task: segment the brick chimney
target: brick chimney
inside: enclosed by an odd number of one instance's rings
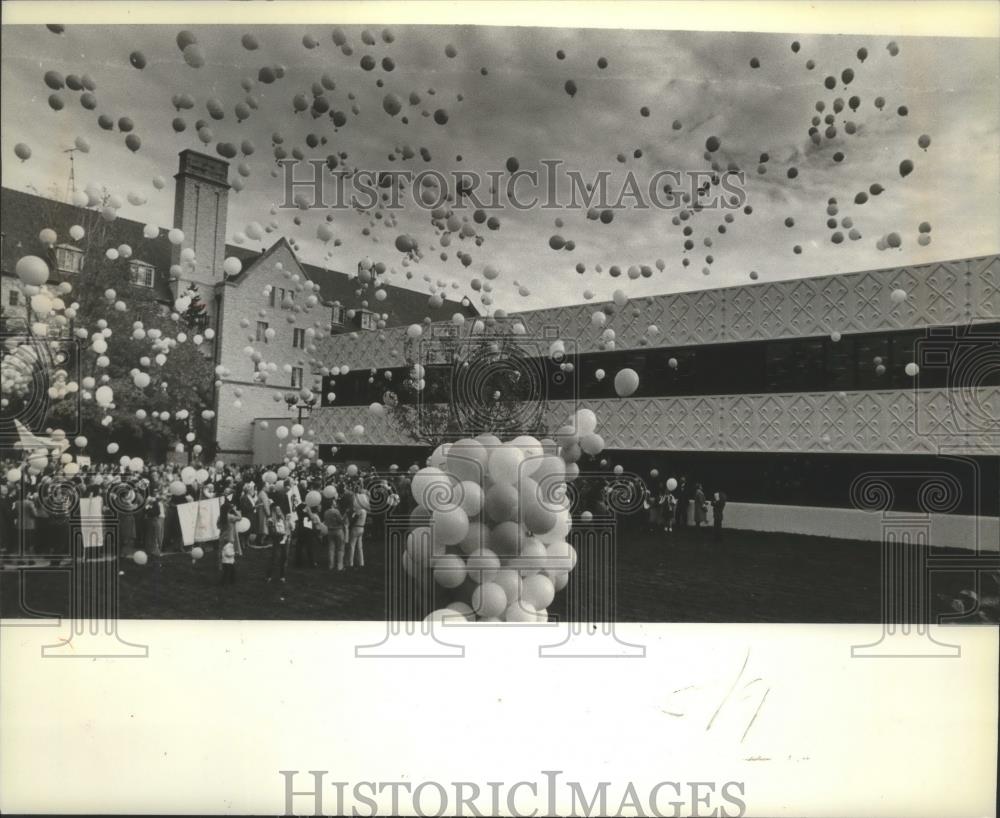
[[[228,207],[228,161],[189,150],[179,153],[179,170],[176,175],[174,216],[173,225],[183,231],[185,238],[181,246],[172,248],[171,264],[180,264],[180,250],[189,247],[195,250],[196,258],[193,272],[184,265],[179,281],[172,281],[171,288],[175,296],[190,284],[197,284],[207,299],[212,287],[222,280]]]

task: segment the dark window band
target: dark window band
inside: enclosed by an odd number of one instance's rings
[[[1000,323],[963,326],[844,335],[836,342],[827,336],[678,347],[636,348],[618,351],[592,352],[566,358],[575,368],[568,376],[555,361],[543,355],[528,355],[516,365],[537,383],[544,399],[559,400],[615,398],[614,377],[622,368],[633,368],[639,375],[640,384],[632,398],[871,390],[949,387],[956,373],[977,369],[976,386],[1000,386]],[[322,406],[359,406],[382,400],[387,389],[394,390],[408,378],[409,366],[376,370],[360,370],[323,381]],[[449,365],[425,365],[424,403],[447,403],[467,391],[454,381],[464,376]],[[904,370],[911,361],[921,366],[916,380]],[[466,346],[473,354],[477,341],[470,340],[459,345],[459,357]],[[603,381],[595,377],[598,369],[604,369]],[[337,396],[332,403],[326,400],[331,391]]]

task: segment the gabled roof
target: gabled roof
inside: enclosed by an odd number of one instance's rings
[[[360,308],[362,300],[367,300],[370,311],[389,314],[386,326],[395,326],[417,322],[428,316],[433,320],[448,320],[456,311],[471,317],[479,314],[473,305],[463,306],[460,301],[445,298],[441,307],[434,309],[429,305],[430,294],[385,283],[380,287],[388,293],[385,301],[376,301],[371,287],[358,296],[359,283],[356,278],[345,273],[305,263],[298,259],[286,238],[282,237],[264,251],[260,253],[238,246],[227,245],[225,254],[238,257],[243,264],[242,272],[227,281],[237,285],[243,282],[256,265],[268,257],[281,246],[287,247],[307,277],[320,286],[320,297],[325,302],[337,302],[348,308]]]
[[[77,224],[84,226],[97,217],[95,211],[41,196],[4,187],[0,191],[0,230],[4,234],[0,269],[4,275],[13,275],[17,260],[27,254],[50,258],[50,265],[56,274],[53,255],[38,239],[39,230],[48,227],[56,231],[59,243],[72,243],[68,229]],[[457,311],[469,316],[479,314],[473,306],[463,307],[459,301],[448,299],[436,311],[429,306],[429,294],[389,284],[383,286],[388,296],[385,301],[375,301],[370,288],[364,297],[357,295],[358,283],[352,275],[304,263],[297,259],[305,274],[319,285],[322,300],[328,302],[338,301],[347,308],[360,308],[362,300],[367,296],[371,311],[389,314],[387,326],[413,323],[428,316],[435,320],[446,320]],[[146,239],[143,235],[144,224],[120,217],[107,224],[109,245],[129,244],[133,251],[132,258],[152,264],[156,270],[154,293],[159,300],[171,303],[169,272],[172,248],[167,238],[168,229],[161,228],[158,238]],[[240,258],[244,271],[229,281],[238,285],[256,263],[283,244],[294,254],[286,238],[282,237],[263,253],[237,245],[226,245],[226,254]]]
[[[39,232],[46,227],[54,230],[58,236],[57,244],[86,245],[88,240],[86,236],[78,244],[69,237],[70,227],[79,224],[85,228],[100,217],[92,210],[40,196],[4,187],[0,189],[0,231],[3,235],[0,269],[4,275],[13,275],[18,260],[25,255],[35,255],[48,259],[54,278],[59,277],[54,262],[54,253],[39,240]],[[147,262],[155,267],[154,291],[158,300],[172,301],[169,284],[169,268],[171,264],[171,246],[166,237],[168,230],[162,229],[156,239],[146,239],[143,235],[144,224],[125,218],[119,217],[110,222],[105,222],[109,245],[127,244],[132,250],[132,259]],[[75,276],[67,276],[71,282]]]

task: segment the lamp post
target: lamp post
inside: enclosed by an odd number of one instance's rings
[[[318,395],[307,388],[303,388],[297,392],[289,392],[285,394],[284,399],[288,407],[289,411],[297,410],[297,422],[300,426],[303,419],[308,418],[311,410],[315,405],[318,399]],[[301,440],[301,435],[296,439]]]

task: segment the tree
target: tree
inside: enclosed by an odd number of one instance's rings
[[[457,335],[420,340],[408,339],[403,350],[411,371],[397,389],[386,393],[387,415],[399,431],[415,442],[435,446],[447,441],[489,433],[504,439],[522,434],[544,437],[547,433],[545,418],[547,404],[540,359],[521,343],[510,327],[494,321],[487,331],[462,338]]]
[[[80,273],[65,277],[73,289],[61,297],[69,308],[41,317],[27,304],[24,342],[38,346],[38,324],[44,325],[50,336],[61,336],[62,357],[39,355],[37,366],[46,370],[36,382],[48,384],[59,380],[59,370],[81,379],[78,401],[74,392],[55,402],[46,425],[71,430],[78,429],[89,440],[88,454],[96,458],[103,455],[109,442],[117,443],[121,451],[149,459],[162,458],[170,446],[192,433],[207,455],[214,454],[213,427],[215,379],[211,356],[194,344],[190,335],[205,328],[200,319],[189,325],[183,316],[172,317],[170,308],[156,299],[155,290],[135,284],[127,258],[107,259],[110,231],[109,221],[96,211],[88,210],[80,214],[86,240]],[[107,411],[92,399],[94,388],[107,384],[114,392],[113,406]],[[58,292],[59,281],[50,278],[50,292]],[[141,258],[142,247],[132,248],[136,256]],[[89,377],[96,381],[90,389],[86,387]]]

